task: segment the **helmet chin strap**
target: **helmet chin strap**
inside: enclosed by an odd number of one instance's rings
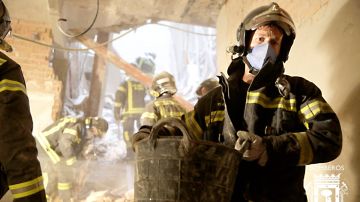
[[[254,74],[252,75],[257,75],[259,72],[259,70],[258,70],[251,65],[246,56],[242,56],[242,59],[245,64],[246,65],[247,65],[249,69],[249,73]]]
[[[5,41],[5,40],[0,38],[0,49],[1,49],[7,52],[12,52],[13,51],[12,46]]]

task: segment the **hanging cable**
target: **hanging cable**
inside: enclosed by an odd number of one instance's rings
[[[66,36],[70,38],[73,38],[83,35],[89,31],[93,26],[94,25],[98,15],[99,9],[99,0],[97,0],[97,7],[96,11],[95,16],[92,22],[88,28],[82,32],[76,35],[72,35],[66,32],[61,28],[60,23],[61,22],[65,22],[68,20],[64,18],[60,18],[59,17],[58,22],[57,26],[60,32]]]
[[[22,36],[15,33],[12,33],[12,36],[15,38],[26,41],[30,42],[47,47],[54,49],[60,50],[71,51],[88,51],[99,47],[104,46],[114,41],[119,39],[128,34],[136,29],[137,28],[130,28],[129,30],[122,34],[108,41],[101,43],[100,43],[96,46],[85,48],[70,48],[59,46],[55,46],[48,44],[35,40],[25,37]]]
[[[180,31],[192,34],[200,35],[205,36],[216,36],[216,34],[211,34],[196,32],[183,29],[173,26],[157,22],[158,23],[148,23],[144,25],[147,25],[152,24],[166,27],[174,29]]]

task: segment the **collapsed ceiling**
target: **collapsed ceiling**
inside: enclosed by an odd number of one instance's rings
[[[178,1],[170,0],[79,0],[33,0],[25,5],[23,0],[4,0],[10,12],[11,18],[21,19],[52,24],[56,24],[59,19],[63,19],[60,24],[64,30],[69,29],[82,30],[86,29],[95,21],[92,27],[102,31],[111,32],[117,32],[132,27],[144,24],[150,20],[153,22],[164,20],[177,22],[204,26],[215,27],[218,14],[222,6],[227,0],[182,0]]]

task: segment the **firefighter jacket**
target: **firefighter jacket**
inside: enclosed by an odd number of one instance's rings
[[[64,117],[55,122],[43,130],[40,134],[36,135],[38,141],[49,157],[53,164],[57,164],[61,161],[64,161],[66,165],[73,165],[76,161],[78,155],[81,151],[83,143],[82,140],[85,135],[85,125],[83,120],[78,118],[72,117]]]
[[[135,115],[140,117],[143,112],[144,112],[145,104],[146,88],[142,84],[137,81],[131,80],[127,80],[127,81],[121,84],[118,88],[115,94],[115,99],[114,114],[116,119],[118,120],[123,119],[130,115]]]
[[[172,117],[174,117],[180,119],[183,114],[185,114],[186,110],[169,94],[164,94],[157,98],[153,101],[147,104],[145,111],[142,115],[141,118],[141,125],[152,126],[159,120],[163,118]]]
[[[0,52],[0,122],[1,126],[0,135],[0,146],[1,150],[0,155],[0,199],[9,188],[15,201],[46,201],[40,164],[37,158],[37,150],[35,141],[32,135],[33,124],[29,106],[29,101],[27,95],[25,83],[21,69],[19,65],[4,54]]]
[[[282,63],[265,66],[258,74],[250,85],[243,82],[242,79],[245,67],[241,59],[234,59],[228,69],[229,78],[220,77],[222,87],[217,87],[199,100],[192,111],[186,114],[184,118],[189,130],[201,139],[224,142],[232,147],[235,140],[234,133],[239,130],[248,131],[261,136],[266,145],[268,160],[266,165],[262,167],[255,162],[244,161],[240,163],[238,176],[233,196],[233,201],[240,201],[245,196],[246,200],[259,201],[306,201],[306,195],[303,186],[303,181],[305,170],[305,165],[331,161],[339,155],[342,147],[342,135],[339,121],[337,116],[322,96],[320,89],[314,84],[301,77],[293,77],[283,74],[283,68]],[[278,83],[284,84],[276,87]],[[225,127],[230,125],[232,129]]]
[[[63,200],[70,200],[71,197],[73,197],[71,193],[74,187],[74,178],[76,170],[76,167],[79,167],[77,162],[82,150],[85,143],[85,136],[86,130],[84,120],[78,118],[70,117],[65,117],[58,120],[46,128],[40,133],[36,135],[36,138],[42,147],[53,164],[57,173],[52,173],[48,174],[58,175],[58,182],[49,182],[51,187],[56,186],[60,196]],[[52,175],[48,177],[53,178]],[[55,183],[57,185],[52,185]]]

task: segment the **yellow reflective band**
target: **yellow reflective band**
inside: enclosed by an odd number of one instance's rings
[[[169,105],[178,105],[178,103],[172,100],[156,100],[154,103],[155,106],[157,107]]]
[[[27,94],[25,85],[20,82],[12,80],[5,79],[1,81],[0,82],[0,92],[7,91],[20,91],[24,93],[25,94]]]
[[[6,62],[8,61],[2,58],[0,58],[0,66],[1,66]]]
[[[125,131],[124,134],[124,138],[126,141],[127,142],[131,141],[130,140],[129,134],[128,131]]]
[[[122,92],[126,92],[126,89],[122,86],[120,86],[119,85],[118,90]]]
[[[305,119],[310,119],[316,116],[317,114],[322,113],[334,113],[330,106],[325,102],[320,101],[316,100],[306,105],[302,108],[301,107],[300,111],[302,115]]]
[[[225,112],[222,110],[216,110],[218,111],[213,111],[212,110],[211,115],[209,115],[205,116],[205,122],[207,126],[211,123],[214,122],[218,122],[216,121],[220,122],[223,121],[225,116]],[[211,116],[211,121],[210,119]]]
[[[147,119],[153,119],[157,120],[158,118],[156,114],[154,113],[148,112],[144,112],[141,117],[141,119],[149,118]]]
[[[42,190],[44,190],[43,181],[43,177],[41,176],[32,180],[18,184],[10,185],[9,188],[11,191],[14,199],[26,197],[34,194]]]
[[[276,109],[280,108],[284,109],[288,111],[292,111],[296,112],[297,111],[296,106],[296,99],[292,98],[293,99],[286,99],[283,97],[279,97],[274,99],[270,98],[263,94],[259,92],[248,92],[247,94],[247,98],[246,103],[249,104],[258,104],[265,108],[269,108]]]
[[[127,94],[128,102],[128,110],[123,113],[124,115],[127,114],[136,114],[143,113],[145,109],[144,107],[134,107],[133,104],[133,86],[134,86],[131,81],[126,82],[128,83],[128,96]]]
[[[144,112],[145,108],[128,108],[130,109],[122,114],[139,114]]]
[[[179,111],[168,111],[166,110],[166,106],[177,106],[179,105],[176,101],[172,100],[156,100],[154,103],[155,106],[159,109],[161,117],[163,118],[170,117],[175,117],[180,118],[184,113],[185,112]]]
[[[307,130],[308,129],[309,131],[309,123],[307,122],[305,122],[303,123]]]
[[[42,133],[35,135],[36,140],[37,139],[41,146],[47,154],[51,160],[54,164],[58,163],[60,160],[60,158],[58,154],[52,149],[50,144],[46,138],[46,137],[42,135]]]
[[[75,136],[75,137],[74,141],[79,144],[81,141],[81,140],[78,135],[78,131],[75,129],[69,128],[65,128],[63,132],[63,134],[69,134]]]
[[[181,118],[181,116],[185,113],[181,112],[164,112],[166,113],[162,114],[162,118],[170,117]]]
[[[65,128],[63,132],[64,133],[76,136],[78,135],[78,131],[74,129],[70,128]]]
[[[299,160],[298,165],[307,165],[311,163],[313,159],[313,151],[311,145],[307,136],[306,132],[301,132],[297,133],[294,133],[295,136],[300,146],[300,156]]]
[[[189,132],[192,132],[195,136],[196,137],[201,140],[202,139],[203,131],[195,119],[195,112],[193,111],[190,112],[185,114],[185,122],[189,130]]]
[[[122,105],[120,102],[114,102],[114,106],[120,108]]]
[[[136,83],[132,85],[135,90],[140,91],[144,90],[144,86],[141,84]]]
[[[64,117],[66,118],[62,118],[60,122],[56,125],[46,131],[44,131],[41,133],[45,136],[51,135],[51,134],[55,133],[61,129],[68,123],[76,123],[77,119],[76,118]]]
[[[65,161],[66,165],[69,166],[73,165],[77,160],[75,156],[74,156],[70,158]]]
[[[133,97],[132,84],[129,80],[127,83],[128,83],[128,93],[127,98],[128,96],[128,110],[129,108],[128,112],[133,109]]]
[[[70,190],[72,188],[72,184],[70,183],[58,183],[57,186],[58,190]]]

